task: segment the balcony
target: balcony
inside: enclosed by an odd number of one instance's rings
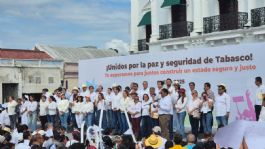
[[[215,16],[207,17],[203,19],[203,23],[204,33],[209,33],[222,31],[239,29],[243,29],[245,24],[248,22],[248,13],[244,12],[240,12],[236,13],[232,13],[219,15]]]
[[[140,39],[142,40],[138,40],[138,51],[144,51],[149,50],[149,45],[147,44],[149,41],[149,39]]]
[[[265,25],[265,7],[263,7],[261,8],[252,9],[251,12],[251,26],[253,27],[257,27],[263,25]]]
[[[179,22],[170,24],[160,25],[159,28],[159,38],[160,40],[172,38],[176,38],[181,37],[190,36],[190,34],[193,30],[193,22],[183,21],[184,22]]]

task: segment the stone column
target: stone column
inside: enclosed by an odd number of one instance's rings
[[[139,32],[138,28],[139,18],[139,4],[138,0],[131,0],[131,20],[130,25],[131,27],[130,32],[131,36],[130,51],[136,52],[138,48],[138,42]]]
[[[158,21],[159,17],[159,12],[158,14],[159,9],[161,9],[158,3],[158,0],[151,0],[151,16],[152,28],[152,32],[150,41],[153,42],[158,40],[159,36],[159,25]]]
[[[193,0],[193,18],[194,28],[193,35],[195,35],[199,33],[202,33],[202,18],[203,20],[202,15],[202,0]]]
[[[247,8],[248,12],[247,10],[248,14],[248,21],[247,25],[250,26],[251,26],[251,10],[257,8],[257,1],[255,0],[247,0]]]

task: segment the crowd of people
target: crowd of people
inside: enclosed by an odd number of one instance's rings
[[[150,87],[147,81],[143,81],[141,88],[137,83],[133,82],[128,86],[124,88],[118,84],[114,84],[110,87],[105,89],[100,84],[95,90],[94,86],[88,86],[85,84],[80,88],[74,87],[71,91],[60,87],[52,93],[46,88],[42,90],[41,99],[37,100],[31,95],[16,99],[12,96],[8,97],[8,102],[1,105],[0,122],[2,129],[0,140],[1,146],[12,146],[17,148],[22,145],[32,148],[36,146],[48,148],[56,146],[55,148],[62,147],[67,147],[71,148],[74,144],[93,148],[88,140],[80,143],[80,139],[82,123],[85,121],[86,128],[96,125],[103,129],[103,142],[107,142],[105,148],[128,148],[128,146],[135,146],[131,148],[157,148],[161,149],[166,148],[180,148],[184,147],[188,149],[200,147],[210,149],[216,144],[210,139],[212,135],[213,120],[216,120],[218,128],[223,127],[228,124],[231,99],[224,84],[219,84],[217,94],[214,93],[209,82],[204,83],[204,88],[202,93],[198,93],[195,82],[189,82],[189,89],[184,89],[178,81],[173,81],[169,78],[164,81],[157,81],[156,87]],[[257,86],[257,98],[255,101],[255,110],[258,121],[263,104],[264,107],[265,88],[262,84],[262,77],[256,77],[255,82]],[[188,116],[191,128],[191,132],[187,135],[185,129],[185,118]],[[203,138],[207,138],[205,143],[195,145],[198,139],[199,134],[203,134]],[[72,139],[66,136],[64,132],[72,132]],[[126,135],[130,129],[132,130],[132,135]],[[109,136],[115,136],[118,135],[123,135],[119,138]],[[142,142],[141,146],[136,141]],[[188,143],[183,143],[184,139]],[[215,118],[212,113],[215,112]],[[37,125],[40,120],[40,126]],[[212,147],[204,147],[208,145]]]

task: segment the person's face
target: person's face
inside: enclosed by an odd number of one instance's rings
[[[90,92],[94,92],[94,88],[92,87],[90,87],[89,90]]]
[[[134,101],[136,104],[139,100],[139,97],[137,96],[134,97]]]
[[[218,94],[220,94],[220,95],[224,93],[224,89],[222,87],[218,87]]]
[[[163,87],[161,82],[157,82],[157,86],[158,88],[162,88]]]
[[[205,99],[207,99],[207,94],[202,94],[202,98]]]
[[[192,95],[194,99],[195,98],[198,97],[198,93],[196,91],[192,91]]]
[[[13,100],[12,97],[9,97],[8,100],[10,102]]]
[[[161,93],[161,97],[165,97],[166,95],[166,93],[162,91],[159,93]]]
[[[195,89],[195,85],[191,83],[190,85],[189,83],[189,86],[190,90],[194,90]]]
[[[71,91],[74,93],[72,94],[78,94],[78,91],[76,90]]]
[[[48,101],[51,102],[52,102],[52,98],[49,98]]]
[[[137,85],[133,85],[133,89],[136,90],[138,90],[138,86]]]
[[[123,97],[126,98],[127,96],[126,92],[124,90],[123,95]]]
[[[100,100],[104,99],[103,98],[100,93],[98,96],[99,101]]]
[[[109,89],[107,90],[108,94],[111,94],[111,90]]]
[[[178,89],[179,88],[179,84],[174,84],[175,89]]]
[[[150,98],[146,95],[143,96],[144,101],[148,101],[149,99]]]
[[[143,82],[143,87],[145,90],[148,86],[148,83],[147,82]]]
[[[167,86],[171,86],[171,82],[172,84],[171,80],[166,80],[166,82]]]
[[[86,97],[86,102],[90,102],[90,97]]]
[[[260,82],[256,80],[255,81],[256,86],[259,86],[260,84]]]
[[[134,83],[131,83],[130,86],[131,90],[133,87]]]
[[[135,96],[135,94],[131,94],[131,98],[134,99],[135,99],[136,94]]]
[[[33,96],[29,96],[29,100],[31,101],[35,100],[33,98]]]
[[[102,92],[102,86],[99,86],[97,90],[99,91],[97,92]]]
[[[46,99],[47,98],[43,97],[40,99],[44,102]]]
[[[204,89],[205,91],[209,90],[209,88],[205,83],[204,85]]]
[[[154,89],[150,89],[150,95],[154,95],[155,94],[155,90]]]
[[[61,97],[63,99],[65,99],[65,94],[62,94]]]
[[[56,96],[57,94],[57,97],[61,97],[61,92],[57,92]]]
[[[22,103],[22,100],[19,100],[17,101],[19,105],[20,104]]]
[[[87,87],[82,87],[83,92],[85,92],[87,89]]]

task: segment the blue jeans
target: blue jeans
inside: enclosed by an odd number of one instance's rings
[[[122,130],[121,126],[122,122],[121,118],[121,114],[120,111],[113,111],[114,116],[113,123],[114,127],[115,125],[116,132],[117,130],[120,134],[121,132],[121,128]]]
[[[140,123],[142,123],[141,127],[142,137],[148,137],[150,135],[151,131],[151,120],[150,116],[142,116],[141,120],[142,122]]]
[[[106,129],[107,127],[107,121],[106,116],[106,112],[107,111],[103,110],[103,114],[101,126],[102,129]],[[97,116],[97,122],[98,126],[100,125],[99,122],[100,124],[99,119],[100,121],[100,116],[101,110],[97,110],[96,114]]]
[[[159,119],[157,119],[151,118],[152,124],[152,128],[156,127],[154,126],[159,126]]]
[[[173,132],[179,132],[180,130],[180,126],[176,111],[176,109],[174,109],[173,112]]]
[[[59,116],[60,118],[61,124],[66,130],[67,128],[67,119],[69,114],[67,113],[63,113],[63,114]]]
[[[209,113],[204,113],[202,116],[202,121],[204,133],[212,133],[212,125],[213,117],[212,112],[207,112]]]
[[[123,133],[127,131],[129,127],[128,126],[126,118],[125,113],[121,113],[121,133]]]
[[[107,127],[109,128],[113,128],[116,126],[114,125],[113,124],[113,111],[111,110],[107,110]]]
[[[185,128],[184,124],[186,115],[186,112],[180,112],[182,113],[177,113],[177,116],[179,124],[179,132],[182,136],[184,139],[185,135]]]
[[[170,140],[172,140],[174,135],[173,128],[173,115],[170,115],[170,119],[168,127],[170,136]]]
[[[31,112],[33,113],[29,114],[28,119],[28,125],[31,130],[31,131],[35,131],[37,126],[37,112]]]
[[[219,128],[226,126],[228,124],[228,120],[226,116],[217,116],[216,119],[218,125],[218,129]]]
[[[87,127],[92,126],[93,113],[88,113],[85,117]]]
[[[48,115],[48,122],[52,124],[53,124],[54,127],[55,125],[55,116],[57,115]]]

